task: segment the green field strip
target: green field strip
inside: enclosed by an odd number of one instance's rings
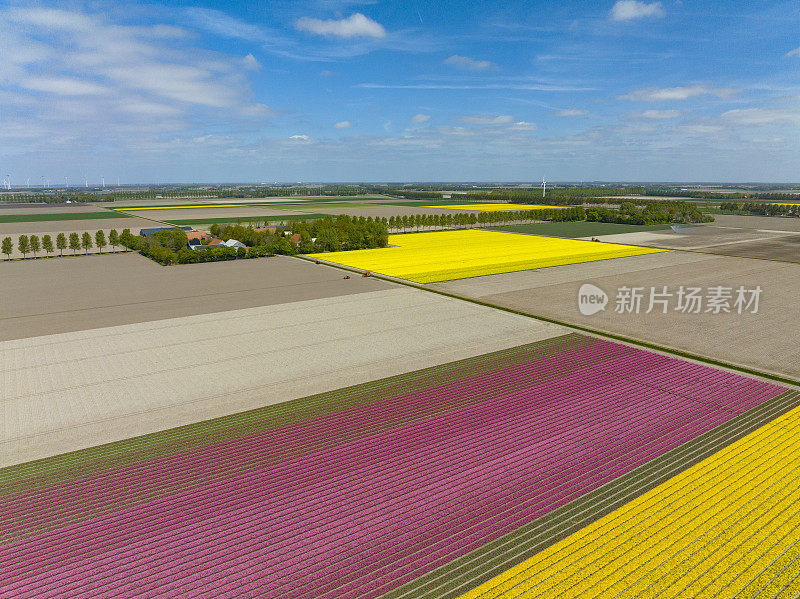
[[[537,342],[398,375],[218,418],[29,462],[0,469],[0,496],[11,496],[62,481],[91,475],[198,447],[335,413],[351,408],[378,402],[390,397],[512,365],[534,358],[546,357],[596,342],[593,338],[571,333]]]
[[[326,216],[336,216],[317,213],[305,213],[300,215],[296,214],[288,214],[284,216],[260,216],[238,217],[221,217],[197,219],[180,219],[167,221],[172,224],[177,225],[221,224],[226,223],[236,224],[238,221],[244,224],[256,222],[262,223],[266,221],[272,223],[287,222],[291,220],[309,220],[323,218]]]
[[[71,221],[101,219],[132,218],[132,215],[124,214],[120,214],[110,211],[102,212],[63,213],[29,214],[7,215],[0,215],[0,223],[36,222],[51,221]]]
[[[549,222],[518,225],[496,226],[490,226],[491,230],[537,235],[552,236],[566,238],[575,238],[649,231],[669,230],[671,226],[667,224],[659,225],[631,225],[611,223],[603,223],[584,221],[575,221],[573,222]]]
[[[384,595],[380,599],[454,599],[475,588],[605,516],[721,450],[800,405],[800,391],[785,391],[779,395],[623,475],[535,520]]]

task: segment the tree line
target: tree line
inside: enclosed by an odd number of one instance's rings
[[[82,250],[86,253],[95,246],[102,253],[103,249],[109,245],[115,249],[121,245],[121,235],[115,230],[111,230],[107,239],[104,230],[99,230],[93,235],[87,231],[81,234],[74,232],[68,234],[64,233],[57,234],[54,241],[52,236],[47,234],[40,237],[36,235],[19,235],[16,246],[23,258],[27,258],[27,254],[32,253],[35,257],[42,251],[49,255],[58,250],[61,256],[66,249],[73,250],[73,255]],[[14,250],[14,243],[11,237],[5,237],[0,245],[0,249],[9,259]],[[125,230],[130,234],[129,228]]]
[[[798,203],[788,205],[774,204],[762,202],[721,202],[719,206],[721,210],[744,214],[768,216],[800,216],[800,200],[796,196],[791,200]]]

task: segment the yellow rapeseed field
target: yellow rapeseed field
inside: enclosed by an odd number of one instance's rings
[[[132,211],[155,210],[175,210],[182,209],[205,208],[219,208],[240,207],[240,204],[220,204],[216,205],[210,204],[205,205],[183,205],[161,206],[149,206],[126,208],[114,208],[113,210],[125,211],[126,212]]]
[[[625,245],[470,229],[466,230],[389,235],[389,244],[394,247],[316,254],[310,256],[340,264],[421,283],[427,283],[553,266],[659,252],[663,250]]]
[[[542,209],[565,208],[565,206],[554,206],[542,205],[520,204],[492,203],[486,204],[468,204],[428,206],[421,206],[428,208],[434,208],[473,211],[506,211],[529,210]]]
[[[800,591],[800,408],[796,408],[625,506],[461,597],[465,599],[600,597],[630,598],[637,597],[683,598],[706,597],[796,597]]]

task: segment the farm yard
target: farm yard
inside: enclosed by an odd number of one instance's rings
[[[3,590],[21,598],[46,596],[53,590],[76,597],[155,595],[162,597],[218,594],[241,595],[245,587],[263,597],[358,598],[429,595],[414,590],[413,581],[565,506],[577,498],[766,403],[780,401],[784,412],[800,403],[798,396],[779,386],[601,340],[570,334],[394,377],[6,469],[2,472]],[[480,564],[482,576],[491,564]]]
[[[465,230],[396,235],[389,236],[389,248],[361,250],[331,254],[312,254],[311,257],[420,283],[427,283],[525,270],[659,252],[663,250],[621,245],[522,235],[489,231]]]

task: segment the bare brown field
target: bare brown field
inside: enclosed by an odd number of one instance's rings
[[[800,306],[797,300],[800,265],[787,263],[695,253],[671,252],[665,254],[624,258],[587,265],[567,265],[540,270],[489,276],[468,280],[436,284],[432,287],[533,314],[723,361],[794,378],[800,378]],[[665,315],[658,306],[649,314],[645,313],[651,286],[660,291],[664,285],[674,294],[679,286],[703,288],[703,295],[709,287],[722,286],[737,288],[740,284],[749,289],[761,285],[762,291],[758,313],[685,314],[674,310],[676,298]],[[583,283],[593,283],[608,294],[609,302],[604,311],[586,317],[578,311],[578,290]],[[615,314],[617,290],[622,286],[646,288],[645,299],[640,314]]]
[[[755,229],[770,231],[781,231],[800,232],[800,218],[773,217],[751,216],[727,215],[714,215],[715,221],[712,225],[723,227],[733,227]]]
[[[786,235],[775,239],[754,241],[714,246],[704,249],[709,253],[725,255],[800,263],[800,235]]]
[[[0,340],[13,339],[178,317],[367,292],[390,288],[392,284],[375,279],[355,277],[345,281],[340,270],[293,258],[277,256],[272,258],[163,267],[133,252],[103,256],[83,256],[10,262],[0,265],[3,301],[0,305]]]
[[[0,372],[3,424],[0,428],[0,467],[298,398],[565,334],[565,328],[407,287],[394,288],[287,303],[0,342]],[[343,283],[379,285],[376,281],[352,279]],[[150,281],[146,289],[156,291],[157,281]],[[134,304],[127,310],[143,315]],[[63,320],[73,318],[73,313],[60,315]],[[307,264],[311,269],[332,270]],[[266,260],[246,261],[262,265]],[[238,263],[222,263],[227,269]],[[181,269],[167,268],[172,275]]]
[[[240,217],[279,217],[293,214],[293,212],[256,206],[252,207],[245,206],[232,208],[197,208],[152,210],[134,210],[124,213],[134,216],[138,216],[163,221],[215,218],[229,218],[233,220]]]
[[[125,228],[129,228],[133,234],[138,234],[141,228],[162,226],[160,223],[145,219],[132,217],[134,218],[120,218],[98,219],[55,221],[22,222],[0,223],[0,237],[13,236],[16,244],[16,236],[23,234],[29,235],[34,234],[40,236],[47,234],[54,236],[61,232],[67,233],[88,231],[92,232],[102,229],[106,231],[116,229],[120,232]]]

